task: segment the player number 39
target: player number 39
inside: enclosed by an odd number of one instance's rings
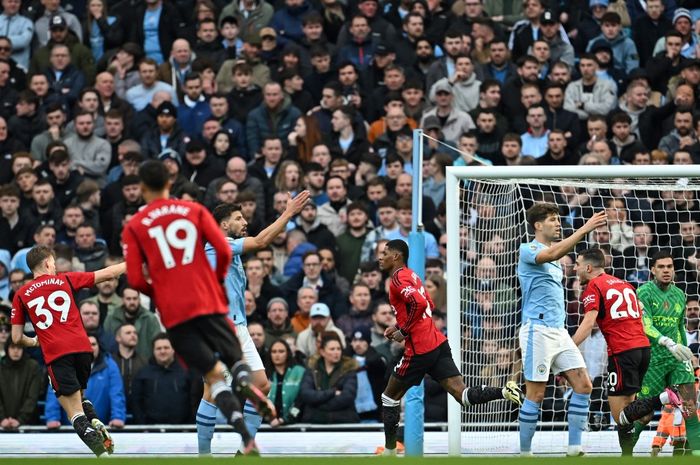
[[[58,290],[51,293],[47,299],[42,296],[36,298],[28,302],[28,306],[32,309],[37,316],[43,318],[43,321],[39,321],[36,326],[42,330],[48,329],[54,322],[54,317],[51,311],[60,313],[59,322],[64,323],[67,319],[71,303],[70,296],[66,291]],[[48,305],[48,309],[43,306]]]
[[[182,266],[193,262],[197,237],[197,229],[193,223],[186,219],[178,219],[169,224],[166,230],[161,226],[151,227],[148,231],[150,237],[155,239],[166,269],[170,269],[176,266],[176,262],[171,249],[183,250],[181,261]],[[183,232],[184,236],[180,237]]]

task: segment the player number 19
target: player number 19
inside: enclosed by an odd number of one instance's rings
[[[165,231],[162,226],[151,227],[148,231],[150,237],[155,239],[164,263],[166,269],[170,269],[176,266],[176,262],[171,249],[177,249],[183,251],[181,262],[182,266],[192,263],[194,256],[197,234],[197,230],[193,223],[186,219],[178,219],[169,224]],[[184,232],[184,237],[179,237],[180,232]]]
[[[67,319],[71,303],[70,297],[66,291],[58,290],[51,293],[47,299],[42,296],[36,298],[28,302],[28,306],[33,310],[37,317],[44,317],[43,321],[39,321],[36,326],[42,330],[48,329],[54,322],[52,311],[61,313],[59,320],[63,324]],[[48,309],[43,306],[46,304],[48,305]],[[60,299],[61,303],[57,303]]]

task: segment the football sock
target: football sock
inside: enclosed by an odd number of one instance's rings
[[[663,405],[659,397],[649,397],[651,398],[638,399],[626,406],[620,414],[618,424],[623,426],[632,425],[635,421],[648,415],[656,410],[661,409]]]
[[[233,395],[231,388],[223,381],[219,381],[211,385],[211,394],[215,403],[229,423],[233,426],[235,431],[241,435],[245,447],[252,439],[243,420],[241,409],[241,405],[237,397]]]
[[[685,419],[686,431],[687,442],[690,448],[694,451],[700,450],[700,421],[699,421],[695,411],[693,411],[689,418]]]
[[[622,455],[627,456],[631,456],[634,448],[633,425],[629,424],[627,425],[618,425],[617,428],[618,437],[620,446],[622,450]]]
[[[394,400],[383,394],[382,395],[382,412],[385,434],[385,448],[392,450],[396,449],[397,433],[400,417],[400,400]]]
[[[198,407],[196,415],[196,424],[198,443],[198,453],[201,455],[207,455],[211,454],[211,442],[214,434],[217,408],[216,406],[202,399]]]
[[[632,434],[633,438],[633,442],[635,446],[642,432],[646,427],[646,424],[644,424],[637,420],[638,421],[634,421],[633,425],[634,429]]]
[[[255,409],[255,407],[250,401],[246,401],[243,408],[243,413],[244,421],[252,438],[255,438],[258,430],[262,423],[263,419]]]
[[[466,407],[473,405],[483,404],[495,400],[503,399],[502,388],[498,388],[486,386],[482,386],[478,387],[467,387],[462,394],[462,405]]]
[[[569,437],[568,446],[577,446],[581,445],[582,435],[587,426],[590,400],[590,394],[582,394],[574,392],[569,402],[568,413]]]
[[[541,404],[525,399],[519,413],[519,424],[520,446],[521,452],[530,452],[533,437],[537,428],[537,423],[539,416],[540,408]]]
[[[85,414],[85,415],[90,422],[94,419],[98,419],[98,417],[95,410],[93,405],[90,400],[86,399],[82,401],[82,407]]]

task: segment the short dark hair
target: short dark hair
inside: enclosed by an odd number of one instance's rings
[[[50,248],[45,246],[35,246],[27,253],[26,258],[28,268],[33,272],[43,261],[52,256],[55,257],[54,251]]]
[[[528,224],[534,228],[535,223],[543,221],[549,216],[554,214],[558,215],[559,213],[558,207],[556,205],[549,203],[536,203],[527,210],[526,215]]]
[[[166,188],[169,178],[168,170],[162,162],[158,160],[149,160],[141,165],[138,173],[142,183],[149,189],[153,191],[160,191]]]
[[[160,340],[167,340],[171,342],[171,344],[172,344],[171,340],[169,336],[166,332],[161,332],[156,335],[152,340],[152,347],[154,347],[156,342]]]
[[[404,240],[400,239],[389,240],[385,246],[387,248],[400,253],[404,262],[407,263],[409,256],[409,249],[407,244]]]
[[[673,255],[671,254],[670,250],[666,249],[662,249],[653,255],[650,261],[649,265],[650,267],[654,267],[657,261],[663,259],[669,258],[673,259]]]
[[[601,249],[597,248],[589,248],[584,250],[579,253],[579,255],[582,259],[596,268],[605,268],[605,256]]]
[[[238,204],[223,203],[214,208],[213,213],[214,218],[217,224],[221,224],[221,222],[229,218],[233,213],[237,211],[241,211],[241,206]]]

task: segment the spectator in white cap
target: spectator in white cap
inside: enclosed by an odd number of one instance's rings
[[[445,121],[441,125],[441,130],[446,141],[456,141],[461,134],[475,128],[475,124],[469,114],[456,108],[453,103],[454,99],[454,94],[452,85],[446,80],[435,82],[430,91],[435,107],[424,114],[421,123],[422,128],[430,116],[437,116],[439,121]]]
[[[336,327],[331,317],[331,313],[329,308],[326,304],[318,302],[312,306],[309,314],[311,322],[308,328],[301,332],[298,336],[296,341],[297,349],[309,357],[317,353],[317,339],[319,334],[329,331],[337,332],[344,349],[345,345],[345,336],[342,331]]]
[[[674,13],[672,22],[673,28],[683,36],[683,42],[681,51],[681,55],[687,58],[697,58],[696,48],[700,41],[700,39],[693,29],[692,18],[691,12],[685,8],[677,8]],[[665,51],[665,36],[657,41],[653,51],[653,55]]]

